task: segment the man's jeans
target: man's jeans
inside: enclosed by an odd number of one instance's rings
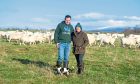
[[[71,46],[70,43],[61,43],[59,44],[58,55],[58,62],[62,63],[63,62],[68,63],[70,51]],[[64,58],[64,62],[63,60]]]

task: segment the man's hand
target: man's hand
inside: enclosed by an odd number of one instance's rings
[[[59,48],[59,43],[58,44],[57,42],[56,47]]]

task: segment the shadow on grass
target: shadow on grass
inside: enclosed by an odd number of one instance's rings
[[[13,58],[12,60],[18,61],[22,63],[23,64],[33,64],[41,68],[46,67],[50,67],[52,66],[48,63],[45,63],[41,61],[34,61],[27,59],[23,59]]]
[[[49,68],[54,75],[59,75],[57,71],[57,69],[56,65],[51,65],[48,63],[47,63],[40,61],[34,61],[27,59],[22,59],[16,58],[12,58],[12,60],[18,61],[23,64],[27,64],[25,65],[30,64],[32,64],[37,66],[38,67],[42,68],[46,67]],[[74,73],[74,70],[73,69],[69,69],[70,72]]]
[[[51,65],[48,63],[47,63],[40,61],[33,61],[28,59],[24,59],[12,58],[12,60],[18,61],[23,64],[27,64],[25,65],[29,64],[33,64],[41,68],[47,67],[51,69],[52,72],[56,75],[57,75],[56,68],[56,66],[55,65]]]

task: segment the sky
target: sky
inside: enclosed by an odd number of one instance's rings
[[[84,30],[88,30],[101,29],[109,27],[120,27],[131,26],[140,25],[140,0],[68,0],[70,1],[66,0],[0,0],[0,27],[6,28],[8,27],[12,27],[25,28],[30,27],[28,28],[45,29],[55,29],[58,24],[59,23],[64,20],[65,15],[71,15],[72,17],[72,21],[71,23],[74,27],[78,21],[79,22],[80,22]]]

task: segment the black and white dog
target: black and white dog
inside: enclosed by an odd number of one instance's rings
[[[69,68],[64,68],[60,67],[58,68],[57,69],[57,73],[61,75],[66,74],[64,75],[69,75]]]

